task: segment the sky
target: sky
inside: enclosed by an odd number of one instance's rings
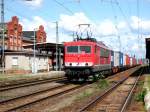
[[[39,25],[43,25],[47,34],[47,42],[56,42],[56,21],[58,21],[59,35],[59,43],[73,40],[73,32],[79,32],[84,31],[83,34],[85,34],[86,29],[92,32],[92,37],[97,39],[98,41],[102,41],[111,49],[116,51],[120,51],[130,56],[134,56],[134,55],[138,58],[145,58],[145,38],[150,37],[150,13],[149,15],[150,7],[150,0],[34,0],[30,1],[20,0],[4,0],[5,4],[5,22],[10,21],[12,16],[17,16],[21,25],[23,26],[23,30],[31,30],[38,29]],[[78,25],[81,24],[90,24],[90,29],[85,26],[79,29]]]

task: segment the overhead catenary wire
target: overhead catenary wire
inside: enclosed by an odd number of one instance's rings
[[[142,38],[142,33],[141,35],[141,39],[140,36],[140,32],[142,32],[142,28],[140,22],[140,8],[139,4],[140,6],[140,2],[141,1],[137,0],[137,10],[138,24],[138,50],[140,55],[142,51],[140,45],[140,41],[143,41],[141,40]]]
[[[120,8],[120,3],[116,0],[115,0],[116,2],[116,4],[118,7],[126,22],[131,32],[133,32],[133,30],[128,20],[121,7]]]
[[[53,0],[53,1],[62,7],[69,12],[69,13],[74,14],[71,10],[62,3],[56,0]]]
[[[110,0],[101,0],[101,2],[111,3],[112,4],[116,4],[116,5],[118,8],[124,19],[127,24],[128,28],[129,28],[130,32],[133,32],[133,30],[126,16],[126,15],[120,6],[120,2],[119,4],[118,0],[112,0],[114,1]]]
[[[123,50],[121,49],[122,47],[120,35],[118,25],[117,26],[118,23],[117,18],[117,14],[116,14],[113,4],[114,6],[113,1],[114,0],[111,0],[111,3],[112,11],[114,15],[115,25],[115,29],[118,31],[116,32],[117,34],[119,45],[119,51]]]

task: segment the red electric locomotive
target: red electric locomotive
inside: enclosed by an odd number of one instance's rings
[[[82,78],[83,79],[88,79],[89,76],[94,76],[95,74],[100,72],[102,74],[110,72],[111,67],[111,63],[110,60],[111,54],[109,49],[106,45],[101,42],[97,42],[96,40],[92,38],[80,39],[79,38],[74,41],[70,42],[65,42],[64,44],[65,48],[65,52],[64,59],[65,69],[66,75],[69,80]]]

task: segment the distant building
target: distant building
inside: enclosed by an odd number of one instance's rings
[[[14,52],[5,52],[5,72],[7,73],[11,73],[20,74],[29,73],[33,72],[34,68],[36,72],[50,71],[52,68],[51,58],[52,54],[37,53],[36,51],[36,57],[34,58],[33,52],[25,51],[21,52],[23,51],[18,51]]]
[[[2,51],[3,47],[2,45],[3,41],[2,34],[2,24],[0,24],[0,67],[2,67],[2,62],[5,61],[5,70],[7,70],[11,68],[7,66],[11,66],[12,61],[13,57],[14,56],[18,56],[14,59],[22,59],[18,62],[20,63],[19,67],[20,67],[25,64],[24,63],[22,60],[23,59],[22,56],[26,57],[26,53],[29,54],[30,50],[29,51],[24,49],[23,46],[28,45],[33,45],[34,41],[34,38],[36,38],[36,43],[42,43],[46,42],[46,31],[45,33],[44,28],[41,24],[39,27],[40,28],[36,30],[38,31],[23,31],[23,27],[19,22],[19,20],[17,16],[13,16],[9,22],[4,23],[4,43],[5,59],[2,59]],[[39,53],[40,55],[40,59],[45,59],[45,55]],[[46,58],[50,59],[50,56],[47,54]],[[28,57],[34,57],[30,55],[29,55]],[[12,56],[12,58],[7,58],[11,56]],[[33,52],[33,48],[31,51]],[[27,67],[30,65],[26,65]],[[39,60],[35,60],[38,61],[39,63]],[[39,66],[42,66],[42,62],[41,65]]]
[[[36,39],[36,43],[42,43],[46,42],[46,32],[44,31],[44,27],[41,25],[40,25],[38,30],[36,31],[25,31],[21,32],[23,33],[23,38],[27,39],[28,37],[28,40],[32,41],[33,42],[34,42],[34,38],[37,38]],[[34,37],[34,36],[35,36],[36,37]]]
[[[35,31],[35,35],[34,32],[34,31],[23,31],[23,28],[21,24],[19,24],[19,18],[18,20],[17,16],[13,16],[11,20],[12,21],[10,21],[6,23],[4,23],[5,35],[4,34],[5,42],[5,50],[11,50],[18,51],[22,51],[23,45],[33,44],[34,40],[34,36],[35,36],[36,40],[35,42],[37,43],[41,43],[46,42],[46,31],[45,33],[44,28],[41,24],[39,27],[40,28],[36,30],[38,31]],[[0,32],[0,43],[2,46],[2,32]],[[0,24],[0,29],[2,26],[2,24]]]

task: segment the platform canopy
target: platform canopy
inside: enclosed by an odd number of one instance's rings
[[[36,43],[35,45],[35,49],[39,49],[43,51],[50,51],[55,52],[56,50],[56,43],[49,43],[45,42],[47,43]],[[26,49],[30,48],[34,49],[34,44],[30,44],[28,45],[27,45],[22,46]],[[59,50],[60,48],[61,50],[62,53],[64,49],[64,45],[62,44],[57,44]]]

